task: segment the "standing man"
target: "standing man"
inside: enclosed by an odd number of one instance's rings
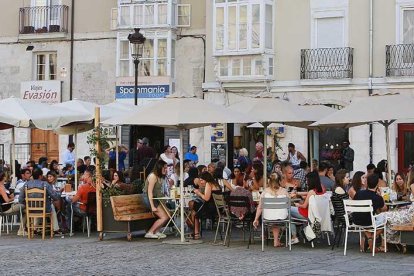
[[[196,166],[198,162],[198,156],[196,152],[197,152],[197,148],[196,146],[192,146],[190,149],[190,151],[185,154],[184,159],[186,159],[190,160],[193,164],[193,166]]]
[[[295,151],[295,146],[293,143],[289,143],[288,146],[288,156],[286,161],[292,164],[293,169],[296,170],[300,168],[300,162],[302,161],[306,161],[306,159],[302,153],[296,150]]]
[[[72,142],[70,142],[67,147],[67,148],[63,154],[62,158],[62,162],[60,163],[67,165],[65,164],[70,164],[73,166],[75,166],[75,157],[73,151],[75,148],[75,144]]]
[[[350,143],[349,140],[345,140],[343,143],[342,155],[341,160],[341,167],[348,171],[350,174],[353,170],[354,155],[354,151],[353,149],[349,147]]]

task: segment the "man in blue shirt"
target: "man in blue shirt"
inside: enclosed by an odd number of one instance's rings
[[[196,154],[197,150],[197,147],[196,146],[192,146],[190,149],[190,151],[185,154],[184,159],[186,159],[191,160],[194,165],[196,165],[198,162],[198,155]]]

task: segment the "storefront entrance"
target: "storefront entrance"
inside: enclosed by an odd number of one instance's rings
[[[398,124],[398,170],[403,172],[407,172],[409,167],[410,163],[414,162],[414,124]]]

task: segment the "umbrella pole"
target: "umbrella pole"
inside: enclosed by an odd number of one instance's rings
[[[115,126],[116,137],[115,144],[116,160],[116,169],[114,170],[118,171],[119,169],[119,154],[118,147],[119,143],[118,138],[119,140],[118,126]]]
[[[16,185],[16,180],[17,182],[16,175],[16,167],[15,162],[16,158],[15,153],[15,127],[12,128],[11,137],[11,160],[12,176],[12,187],[14,188]]]
[[[392,184],[391,181],[391,156],[390,151],[389,132],[389,125],[394,121],[387,121],[383,123],[383,124],[385,128],[386,142],[387,160],[387,179],[388,185],[390,188]]]
[[[74,179],[75,183],[75,191],[79,190],[78,189],[78,177],[77,160],[77,156],[78,156],[77,152],[78,148],[77,141],[77,130],[76,128],[74,137],[75,149],[75,158],[74,165],[75,175]]]
[[[263,177],[264,181],[263,188],[265,189],[267,185],[267,135],[268,123],[263,123],[264,129],[264,140],[263,144],[264,148],[263,154],[264,162],[264,166]]]
[[[99,140],[100,136],[100,128],[99,130],[100,122],[100,108],[96,106],[95,111],[95,124],[96,134],[98,139],[97,139],[95,147],[97,152],[96,165],[96,201],[97,207],[96,205],[97,219],[97,231],[102,233],[103,227],[102,204],[101,184],[101,168],[99,155],[101,154],[101,149]]]
[[[183,191],[184,183],[184,168],[183,164],[184,160],[183,147],[183,135],[184,129],[180,129],[180,219],[181,225],[180,223],[181,237],[181,243],[185,242],[184,235],[184,223],[185,223],[184,219],[185,215],[184,210],[184,195]]]

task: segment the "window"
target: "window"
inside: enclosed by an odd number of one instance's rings
[[[120,8],[119,25],[122,26],[129,26],[130,24],[130,6],[121,6]]]
[[[152,3],[148,4],[137,4],[120,6],[120,16],[119,23],[120,21],[120,26],[124,27],[149,26],[164,25],[168,24],[168,4],[164,3]],[[130,18],[133,18],[131,23]]]
[[[190,17],[191,11],[191,5],[189,4],[178,4],[177,7],[177,26],[180,27],[189,27],[191,23],[191,15]]]
[[[37,80],[56,80],[57,64],[57,54],[55,53],[37,53],[35,56],[36,61],[35,78]]]
[[[167,32],[147,32],[143,35],[147,36],[144,46],[143,56],[140,58],[140,62],[138,68],[138,72],[139,76],[167,76],[169,75],[174,76],[175,52],[175,41],[170,38],[172,36]],[[135,72],[134,73],[133,59],[130,52],[130,44],[127,38],[127,33],[123,37],[118,39],[118,49],[117,76],[124,77],[133,76]]]
[[[252,51],[255,53],[262,52],[266,49],[273,49],[273,8],[272,1],[268,0],[215,0],[214,17],[215,23],[213,33],[215,37],[213,40],[214,42],[215,55],[226,55],[226,52],[234,52],[238,51],[247,52]]]
[[[267,76],[273,77],[273,57],[269,57],[269,55],[262,56],[257,55],[255,56],[225,56],[218,58],[218,75],[221,77],[232,77],[241,79],[246,76],[255,77],[269,77]]]
[[[411,9],[404,9],[403,12],[403,29],[402,40],[403,44],[414,44],[414,8],[409,8]]]
[[[115,30],[116,29],[118,24],[117,25],[118,19],[118,10],[117,8],[113,8],[112,10],[111,8],[111,30]]]

